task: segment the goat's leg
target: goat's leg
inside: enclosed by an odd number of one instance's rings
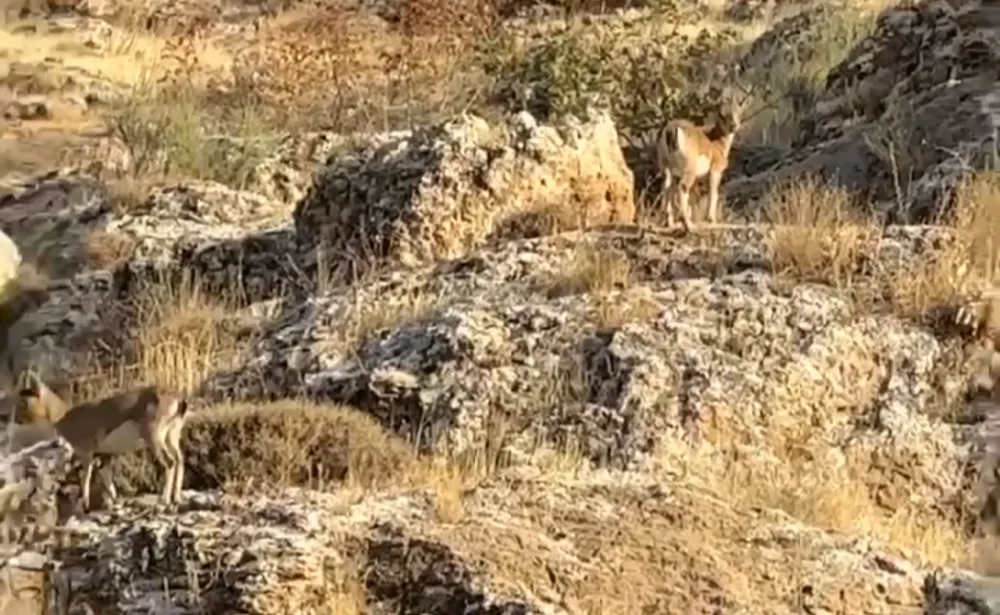
[[[693,182],[689,181],[684,178],[678,184],[678,203],[683,226],[686,232],[690,232],[692,224],[691,219],[690,203],[689,200],[691,187]]]
[[[160,424],[146,434],[149,446],[157,463],[163,471],[164,475],[159,499],[161,503],[169,503],[171,496],[173,481],[174,466],[173,461],[168,452],[165,440],[166,430]]]
[[[182,422],[177,421],[169,427],[165,435],[164,442],[167,454],[172,458],[173,464],[173,476],[171,477],[171,503],[176,503],[179,501],[182,489],[185,469],[184,464],[183,451],[181,445],[181,436],[184,426]]]
[[[670,170],[666,168],[663,171],[663,182],[661,190],[661,195],[660,199],[661,209],[665,208],[667,215],[667,227],[673,227],[675,223],[674,212],[674,183],[672,180],[672,174]]]
[[[84,511],[91,511],[91,487],[96,460],[93,454],[88,452],[79,455],[80,459],[84,466],[84,474],[81,492],[81,503]]]
[[[110,463],[110,459],[103,459],[98,471],[98,475],[104,488],[104,492],[107,498],[109,503],[117,500],[118,498],[117,490],[114,484],[113,475],[111,469],[107,464]]]
[[[722,171],[711,170],[709,176],[709,210],[708,214],[709,222],[714,225],[718,223],[718,216],[719,194],[722,177]]]

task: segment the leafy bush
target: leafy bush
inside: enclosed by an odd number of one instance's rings
[[[526,110],[542,119],[565,114],[581,115],[587,107],[608,107],[624,137],[633,139],[673,118],[686,117],[696,121],[704,121],[719,100],[722,81],[713,77],[719,65],[720,53],[736,40],[731,30],[713,32],[703,29],[694,37],[685,36],[674,27],[665,26],[662,14],[658,12],[629,23],[597,27],[593,25],[569,25],[524,44],[511,32],[501,32],[481,42],[477,50],[478,63],[491,81],[490,102],[508,111]]]

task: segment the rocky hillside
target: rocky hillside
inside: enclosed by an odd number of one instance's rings
[[[14,240],[0,251],[6,408],[18,374],[32,370],[70,399],[91,399],[143,381],[185,392],[196,410],[185,432],[186,489],[176,509],[155,502],[161,473],[147,452],[110,459],[121,498],[86,514],[74,509],[81,471],[60,439],[6,455],[0,496],[7,575],[1,613],[481,613],[485,614],[806,613],[1000,613],[995,531],[981,519],[996,466],[991,406],[969,403],[970,383],[985,359],[958,313],[993,287],[1000,206],[996,153],[1000,91],[1000,10],[987,2],[851,3],[626,3],[608,10],[582,3],[404,0],[385,3],[146,3],[113,0],[14,5],[0,31],[4,139],[0,139],[0,238]],[[752,110],[738,136],[725,186],[726,224],[683,232],[663,227],[648,136],[665,120],[682,116],[709,122],[726,84],[745,94]]]

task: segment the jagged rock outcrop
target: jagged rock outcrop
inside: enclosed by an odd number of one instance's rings
[[[350,229],[339,236],[338,250],[361,250],[386,240],[401,260],[456,255],[500,233],[521,216],[561,207],[560,218],[592,224],[633,219],[632,177],[623,160],[613,125],[605,114],[590,123],[573,122],[561,127],[536,126],[528,115],[510,127],[509,136],[493,144],[490,127],[478,118],[421,132],[417,136],[377,135],[367,140],[369,150],[335,156],[295,211],[294,228],[289,218],[302,178],[315,158],[346,145],[326,134],[287,143],[256,169],[253,182],[279,197],[278,201],[253,192],[235,190],[209,181],[155,186],[144,200],[123,209],[100,183],[84,173],[54,174],[16,186],[1,198],[0,229],[31,248],[29,257],[52,277],[47,298],[24,326],[24,342],[47,376],[62,377],[80,358],[79,352],[108,331],[121,330],[120,314],[106,308],[111,300],[135,296],[144,281],[182,273],[193,276],[208,292],[228,292],[237,287],[242,300],[259,301],[310,288],[321,262],[314,243],[339,220]],[[382,206],[352,208],[345,203],[362,204],[358,190],[382,201]],[[326,253],[327,265],[344,260],[337,251]],[[357,157],[375,156],[366,163]]]
[[[253,168],[248,177],[248,187],[274,201],[286,204],[292,207],[304,198],[313,180],[313,176],[334,154],[358,145],[358,139],[330,132],[317,132],[283,137],[272,152]],[[377,133],[360,140],[368,145],[373,145],[379,141],[388,139],[389,135]]]
[[[0,539],[0,605],[3,613],[68,613],[70,579],[61,568],[61,562],[54,552],[59,540],[60,518],[65,516],[63,481],[66,475],[71,450],[64,440],[57,438],[36,443],[0,460],[0,525],[3,533]]]
[[[787,158],[772,169],[728,183],[727,202],[734,206],[754,202],[775,182],[815,173],[858,192],[887,212],[893,222],[922,222],[932,219],[952,197],[956,184],[972,169],[981,167],[994,150],[995,113],[991,112],[987,100],[999,94],[1000,25],[987,14],[994,9],[974,2],[928,1],[892,8],[880,16],[875,31],[860,42],[828,78],[825,91],[814,106]]]
[[[305,246],[325,245],[326,251],[338,260],[369,255],[405,265],[416,265],[456,257],[494,237],[508,233],[522,218],[550,213],[572,226],[632,221],[634,216],[633,179],[621,153],[616,129],[607,113],[583,122],[571,118],[559,126],[539,125],[529,114],[522,113],[500,134],[475,115],[401,135],[389,141],[355,152],[335,155],[321,171],[295,213],[296,231]]]
[[[2,197],[0,228],[28,248],[26,257],[47,275],[31,308],[17,323],[20,363],[33,362],[45,377],[61,378],[76,371],[99,339],[109,342],[105,335],[121,333],[123,314],[119,300],[134,298],[145,290],[144,281],[160,281],[185,274],[198,281],[206,292],[226,292],[238,287],[244,298],[252,301],[270,298],[303,284],[299,252],[287,207],[255,193],[237,191],[213,182],[190,182],[154,187],[145,200],[126,210],[113,203],[106,188],[87,174],[58,174],[23,183]]]
[[[366,499],[354,505],[338,495],[290,489],[267,498],[245,498],[209,493],[190,494],[178,515],[148,513],[149,501],[128,501],[112,509],[69,522],[66,527],[68,547],[59,553],[74,582],[75,601],[88,604],[96,613],[111,607],[125,613],[157,613],[166,610],[177,613],[232,612],[266,615],[289,612],[320,613],[334,605],[363,607],[367,589],[371,600],[397,604],[402,612],[519,614],[538,613],[523,601],[493,595],[470,566],[445,544],[423,540],[417,532],[418,520],[428,513],[429,503],[419,495]]]
[[[726,247],[717,252],[650,233],[590,233],[516,242],[402,276],[389,274],[345,293],[318,296],[289,311],[250,349],[247,367],[209,381],[204,392],[215,398],[264,399],[304,395],[359,406],[424,449],[455,453],[480,451],[493,436],[491,427],[502,421],[508,456],[527,459],[539,441],[574,444],[592,462],[635,470],[648,465],[653,450],[686,456],[707,430],[719,430],[763,452],[801,446],[830,461],[815,467],[817,474],[861,473],[879,505],[891,511],[916,501],[947,515],[966,505],[960,468],[969,458],[947,423],[930,418],[958,401],[963,384],[960,347],[891,316],[858,316],[836,291],[819,285],[782,286],[767,270],[767,241],[758,229],[740,229],[720,242]],[[593,257],[629,265],[629,288],[609,291],[603,300],[576,287],[573,275],[588,276]],[[905,230],[888,230],[882,270],[927,240]],[[344,334],[366,321],[358,306],[376,306],[400,318],[351,337]]]
[[[923,614],[928,615],[990,615],[1000,612],[1000,584],[993,578],[970,573],[961,573],[949,575],[936,572],[926,576],[923,588]]]

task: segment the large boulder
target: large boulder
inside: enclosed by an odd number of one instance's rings
[[[616,222],[631,222],[634,216],[633,177],[623,158],[614,124],[606,113],[581,122],[572,117],[557,126],[540,125],[528,114],[519,114],[507,127],[493,128],[476,116],[464,116],[454,121],[393,136],[386,141],[354,152],[332,156],[295,212],[295,227],[305,246],[324,246],[333,259],[374,256],[409,266],[456,257],[498,235],[504,234],[526,217],[551,214],[573,227]]]

